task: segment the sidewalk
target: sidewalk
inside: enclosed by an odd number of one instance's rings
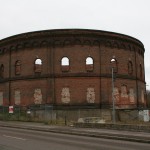
[[[112,139],[129,141],[145,143],[150,143],[150,133],[143,132],[125,131],[116,130],[106,129],[87,128],[81,128],[65,126],[46,125],[43,123],[26,122],[8,121],[7,121],[0,121],[0,126],[3,127],[7,127],[24,129],[41,131],[45,132],[49,132],[66,134],[70,134],[82,136],[90,136],[99,138],[103,138]]]

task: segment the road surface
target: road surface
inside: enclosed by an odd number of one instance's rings
[[[48,132],[35,131],[22,129],[18,129],[5,127],[0,127],[0,150],[150,150],[150,144],[134,142],[123,141],[107,139],[90,137],[73,135],[63,134]]]

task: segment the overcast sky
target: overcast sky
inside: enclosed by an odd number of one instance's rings
[[[150,0],[0,0],[0,39],[2,39],[14,35],[26,32],[41,30],[51,29],[68,28],[82,28],[104,30],[109,31],[116,32],[132,36],[140,40],[144,44],[145,48],[145,67],[146,77],[147,89],[150,89]]]

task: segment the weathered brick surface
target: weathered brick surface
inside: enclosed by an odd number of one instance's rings
[[[114,87],[118,89],[119,101],[115,103],[118,108],[131,108],[144,107],[146,104],[145,99],[143,102],[141,91],[145,91],[144,53],[144,47],[141,42],[131,37],[119,34],[101,31],[85,30],[53,30],[51,31],[44,31],[18,35],[0,41],[0,65],[4,64],[4,78],[0,78],[0,92],[3,92],[3,100],[5,105],[14,105],[15,94],[16,89],[20,91],[21,102],[20,105],[29,105],[34,104],[34,98],[35,91],[37,88],[42,96],[42,104],[48,103],[58,105],[66,105],[66,104],[62,102],[62,89],[65,88],[69,91],[69,97],[70,101],[67,105],[75,105],[86,106],[91,104],[87,102],[87,91],[89,90],[94,91],[94,104],[102,108],[112,108],[112,89],[111,66],[110,62],[112,58],[116,58],[118,70],[114,84]],[[61,60],[64,56],[69,58],[69,66],[62,68],[61,64]],[[15,74],[15,63],[17,60],[21,60],[20,74]],[[38,58],[42,60],[42,65],[35,73],[35,60]],[[86,57],[91,57],[94,63],[92,72],[91,66],[86,66]],[[126,87],[128,98],[125,99],[121,97],[122,90],[121,92],[122,85]],[[129,75],[128,66],[128,62],[131,61],[133,66],[133,73]],[[133,92],[135,102],[130,102],[130,89],[133,89],[134,93]],[[142,77],[140,71],[140,63],[142,68]]]
[[[95,103],[98,104],[100,103],[99,93],[100,89],[100,79],[98,78],[94,78],[94,81],[93,78],[83,77],[84,78],[79,78],[73,77],[75,78],[63,78],[63,81],[62,78],[59,78],[55,80],[55,91],[56,99],[58,104],[61,104],[61,91],[63,87],[69,87],[70,91],[70,104],[74,104],[78,105],[82,103],[82,104],[86,104],[86,105],[88,104],[86,100],[86,96],[87,88],[89,87],[93,87],[95,90],[96,95],[95,96]]]

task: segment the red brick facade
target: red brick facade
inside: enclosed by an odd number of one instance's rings
[[[129,36],[110,32],[91,30],[69,29],[67,30],[53,30],[33,32],[13,36],[0,41],[0,105],[19,105],[24,106],[38,104],[51,104],[60,107],[66,106],[80,108],[88,107],[95,108],[108,108],[112,107],[112,73],[111,71],[112,67],[111,58],[115,59],[115,66],[114,95],[116,104],[116,108],[130,108],[145,107],[145,81],[144,58],[144,45],[138,40]],[[63,64],[63,58],[67,60],[67,64]],[[92,61],[90,63],[86,62],[87,58]]]

